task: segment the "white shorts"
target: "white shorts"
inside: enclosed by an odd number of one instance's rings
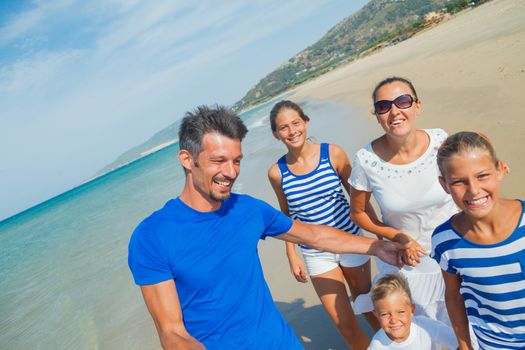
[[[312,249],[305,248],[301,247],[301,250],[306,267],[307,270],[310,276],[318,275],[329,271],[339,266],[340,265],[346,267],[357,267],[363,265],[370,259],[370,255],[356,254],[338,254]]]

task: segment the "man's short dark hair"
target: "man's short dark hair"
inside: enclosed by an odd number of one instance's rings
[[[242,141],[248,130],[238,115],[226,107],[217,105],[213,108],[203,105],[197,107],[194,111],[188,111],[182,121],[179,131],[179,148],[186,150],[196,159],[200,153],[202,148],[202,142],[203,138],[206,133],[215,132],[232,139],[236,139]]]

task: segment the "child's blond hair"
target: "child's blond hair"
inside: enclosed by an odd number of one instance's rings
[[[396,292],[400,292],[406,296],[407,300],[410,304],[413,304],[412,298],[409,286],[407,281],[402,275],[398,274],[389,274],[382,277],[376,282],[371,291],[371,298],[375,307],[376,302],[383,299],[388,296]]]

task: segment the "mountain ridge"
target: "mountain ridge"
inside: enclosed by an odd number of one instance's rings
[[[246,93],[244,97],[232,106],[233,111],[241,112],[253,108],[300,84],[366,55],[409,38],[416,33],[429,27],[438,24],[449,16],[467,7],[476,6],[489,0],[371,0],[362,8],[333,26],[322,38],[284,62],[263,78]],[[110,172],[178,141],[178,131],[181,121],[178,120],[156,133],[145,142],[126,151],[109,164],[96,173],[95,177]]]

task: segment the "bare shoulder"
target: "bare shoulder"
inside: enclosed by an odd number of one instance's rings
[[[346,154],[343,148],[340,146],[336,144],[329,144],[329,150],[331,154],[338,155],[346,155]]]
[[[334,144],[330,144],[330,149],[329,147],[330,155],[330,160],[334,168],[337,169],[338,173],[340,173],[350,166],[349,158],[343,148],[338,145]]]
[[[342,147],[338,145],[334,144],[330,144],[329,146],[330,158],[333,160],[345,161],[349,159],[346,153]]]
[[[269,169],[268,172],[268,176],[269,180],[273,183],[280,183],[281,179],[281,174],[279,168],[277,164],[273,164]]]

